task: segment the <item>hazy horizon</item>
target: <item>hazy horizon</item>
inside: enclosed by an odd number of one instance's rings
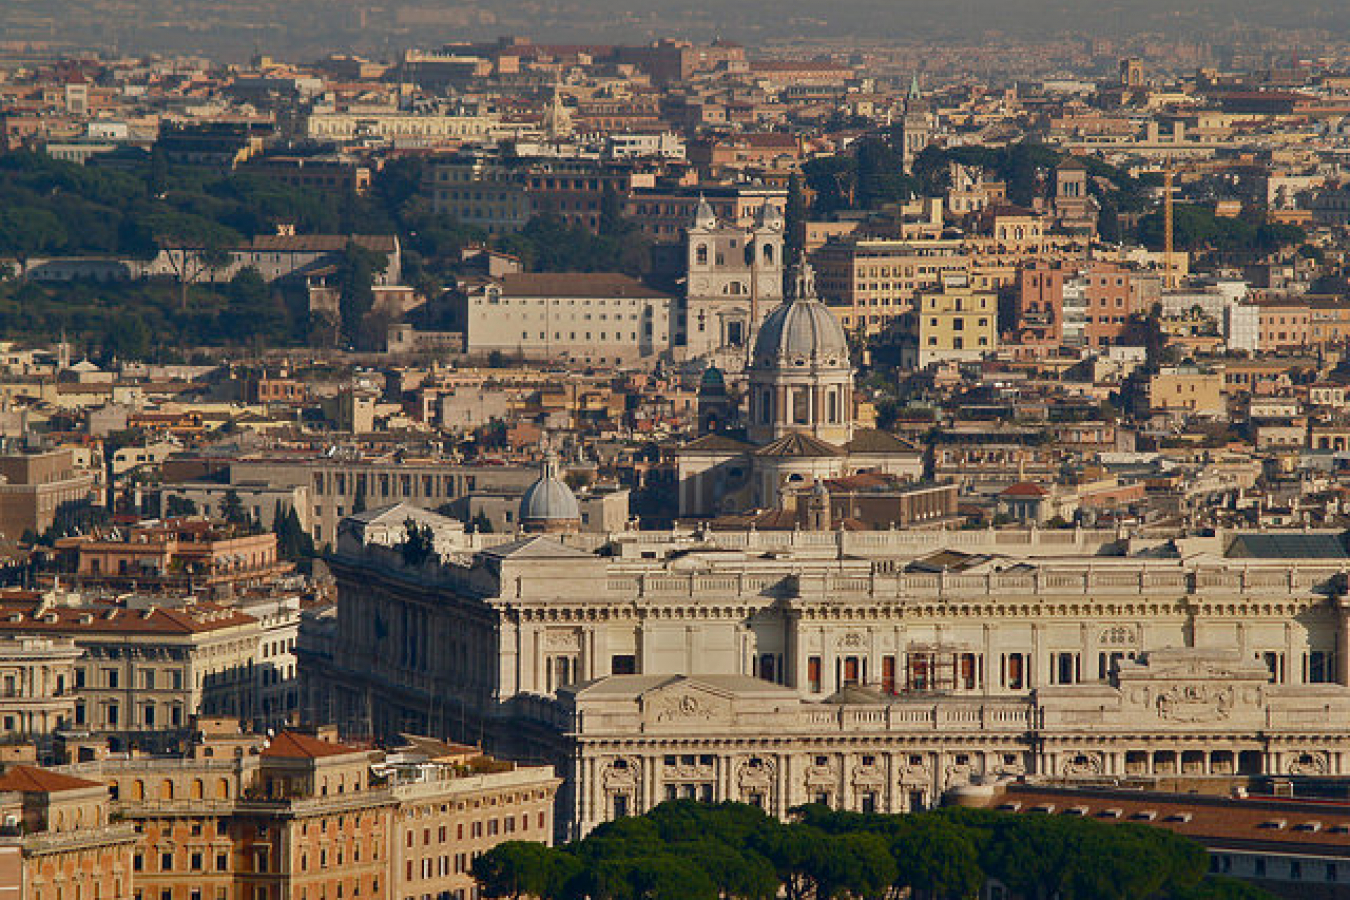
[[[201,53],[229,58],[258,51],[292,58],[348,48],[373,53],[519,33],[540,42],[606,43],[641,42],[668,36],[704,40],[719,37],[750,42],[792,40],[926,41],[937,43],[973,43],[1000,35],[1017,40],[1069,36],[1117,38],[1145,35],[1165,39],[1223,42],[1247,29],[1290,31],[1290,43],[1350,37],[1350,4],[1342,0],[1204,0],[1179,7],[1176,0],[1119,0],[1102,4],[1076,0],[838,0],[824,5],[813,0],[742,0],[732,3],[703,0],[501,0],[447,4],[428,0],[316,0],[282,3],[265,0],[8,0],[0,6],[0,32],[9,46],[41,42],[61,47],[116,49],[123,52]]]

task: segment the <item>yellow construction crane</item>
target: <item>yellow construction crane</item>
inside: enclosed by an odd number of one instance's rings
[[[1164,287],[1168,289],[1174,289],[1177,285],[1174,251],[1174,195],[1173,191],[1174,171],[1172,160],[1168,159],[1164,171],[1164,259]]]

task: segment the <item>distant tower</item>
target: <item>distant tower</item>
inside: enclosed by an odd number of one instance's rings
[[[573,132],[573,125],[570,111],[563,102],[560,86],[555,81],[549,105],[545,111],[543,121],[543,128],[548,139],[556,142],[571,136]]]
[[[1131,90],[1135,90],[1144,87],[1143,60],[1137,57],[1129,57],[1121,60],[1119,68],[1121,87]]]
[[[721,370],[715,366],[711,366],[703,373],[697,395],[697,409],[699,434],[704,435],[722,432],[733,426],[736,412],[726,385],[725,377]]]
[[[814,531],[828,531],[831,527],[830,493],[822,481],[817,480],[811,491],[807,504],[807,529]]]
[[[912,78],[909,90],[906,96],[901,122],[901,151],[903,167],[906,173],[912,172],[913,161],[932,142],[933,128],[933,120],[929,104],[922,98],[917,73]]]
[[[1089,190],[1088,170],[1085,164],[1077,158],[1071,157],[1058,166],[1054,172],[1054,213],[1061,227],[1069,231],[1090,231],[1096,226]]]

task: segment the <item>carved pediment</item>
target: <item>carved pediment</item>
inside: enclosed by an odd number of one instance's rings
[[[731,699],[723,694],[691,680],[682,679],[673,683],[656,688],[642,695],[640,701],[644,725],[660,727],[684,727],[694,724],[729,722],[731,718]]]

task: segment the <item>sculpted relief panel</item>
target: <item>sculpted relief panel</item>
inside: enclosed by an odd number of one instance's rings
[[[696,690],[676,688],[647,695],[642,700],[644,722],[649,725],[676,726],[687,727],[728,721],[730,717],[730,700],[716,695]]]
[[[1194,684],[1181,684],[1159,693],[1154,702],[1159,718],[1179,723],[1207,723],[1227,720],[1233,708],[1236,689],[1230,685]]]

